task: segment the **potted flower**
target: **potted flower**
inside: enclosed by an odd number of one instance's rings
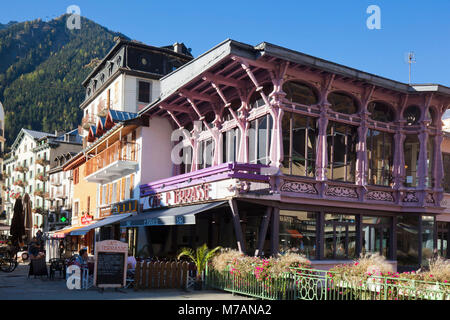
[[[221,247],[219,246],[211,250],[209,250],[206,244],[205,244],[194,250],[190,248],[182,248],[178,255],[178,259],[185,256],[196,264],[197,272],[196,280],[194,286],[194,290],[201,290],[203,285],[202,275],[205,269],[208,262]]]

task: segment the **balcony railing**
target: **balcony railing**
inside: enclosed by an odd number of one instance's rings
[[[24,173],[28,172],[29,169],[27,167],[23,166],[17,166],[15,169],[16,172]]]
[[[50,161],[46,159],[42,158],[40,158],[36,159],[35,163],[42,166],[46,166],[50,164]]]
[[[43,198],[49,198],[49,193],[44,191],[45,190],[39,189],[37,189],[34,193],[35,196]]]
[[[119,166],[115,169],[121,170],[134,169],[137,164],[137,159],[138,145],[135,143],[117,141],[105,150],[103,151],[93,158],[87,161],[85,169],[85,175],[89,181],[89,176],[99,172],[101,170],[108,167],[111,167],[112,164],[117,163],[118,164],[122,162],[124,166]],[[127,167],[131,162],[133,164]],[[96,177],[90,177],[95,180]]]
[[[55,193],[55,198],[62,199],[66,199],[68,197],[66,193],[61,191],[59,191]]]
[[[36,180],[40,180],[40,181],[44,182],[48,181],[48,177],[45,175],[40,174],[36,176]]]
[[[61,186],[61,181],[62,180],[53,178],[51,179],[50,180],[50,184],[54,186]]]

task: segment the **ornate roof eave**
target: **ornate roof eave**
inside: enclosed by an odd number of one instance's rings
[[[268,43],[264,42],[256,46],[252,46],[228,39],[186,64],[169,74],[161,78],[161,92],[160,99],[154,101],[139,111],[139,115],[149,112],[151,115],[161,105],[165,102],[168,106],[180,90],[189,86],[207,73],[230,59],[236,59],[249,65],[255,68],[264,68],[270,70],[275,67],[271,61],[280,60],[299,65],[318,71],[337,75],[338,77],[348,78],[366,85],[370,85],[401,94],[436,92],[445,95],[450,99],[450,88],[440,85],[410,85],[345,66],[332,62]]]

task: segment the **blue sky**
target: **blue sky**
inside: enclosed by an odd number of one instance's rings
[[[450,0],[415,1],[399,0],[379,0],[313,1],[261,0],[195,1],[112,0],[106,1],[57,0],[39,1],[22,0],[18,1],[3,1],[0,13],[0,22],[5,23],[11,20],[22,21],[40,18],[47,20],[63,14],[69,5],[79,5],[82,15],[114,31],[118,31],[133,39],[149,44],[159,46],[182,42],[192,49],[193,56],[197,56],[228,38],[255,45],[265,41],[378,75],[403,82],[408,82],[408,66],[404,58],[408,51],[415,51],[417,63],[413,64],[412,83],[438,83],[450,87]],[[370,14],[366,13],[367,6],[374,4],[381,8],[381,30],[369,30],[365,24]]]

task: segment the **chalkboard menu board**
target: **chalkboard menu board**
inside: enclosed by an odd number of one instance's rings
[[[97,285],[104,284],[108,285],[115,284],[119,284],[123,282],[124,273],[125,253],[100,252],[97,256]]]
[[[128,244],[123,242],[112,240],[108,240],[96,243],[95,258],[95,266],[94,273],[95,285],[98,287],[120,287],[125,286],[126,276]]]

